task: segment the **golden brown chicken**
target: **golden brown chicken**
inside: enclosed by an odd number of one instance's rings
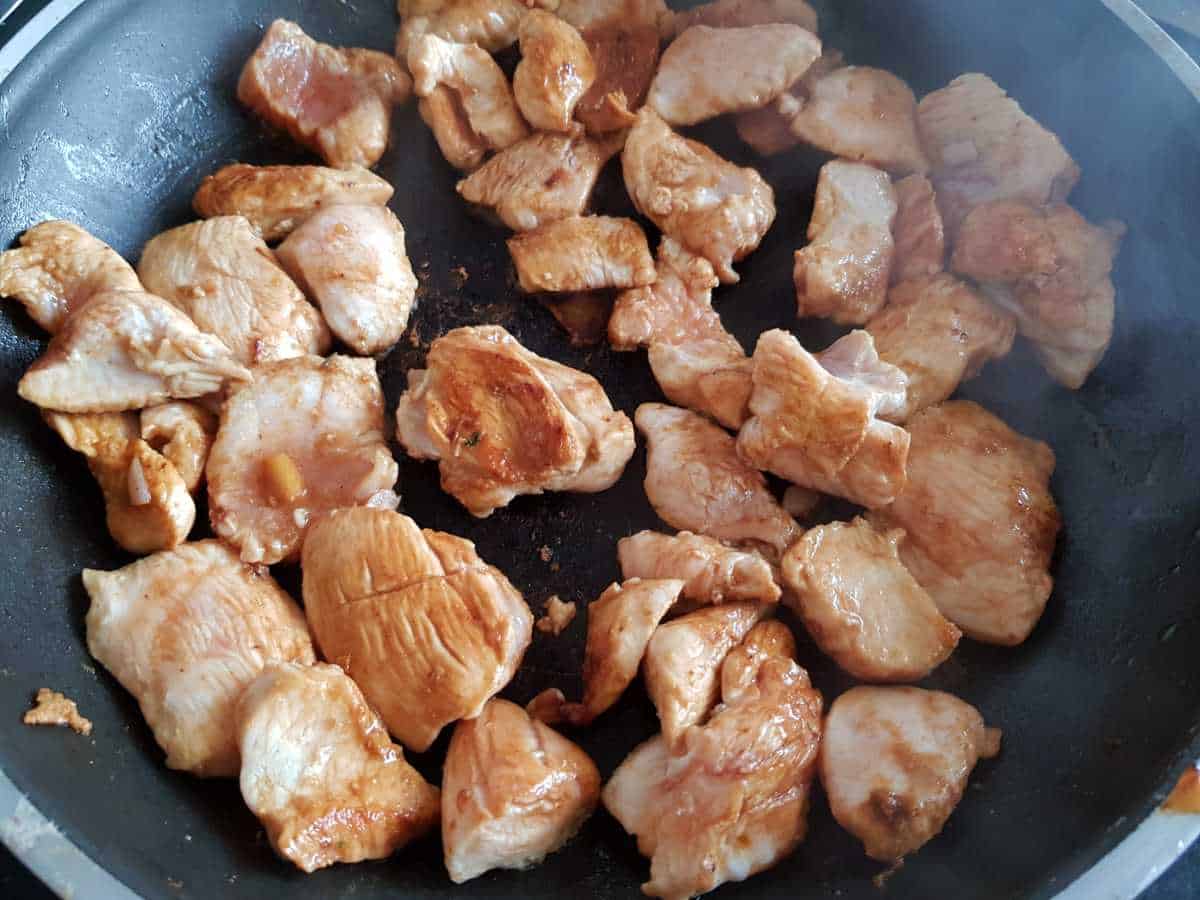
[[[713,0],[690,9],[673,12],[670,22],[670,33],[677,37],[694,24],[718,28],[729,28],[780,23],[794,24],[814,34],[818,34],[818,16],[814,9],[804,0]]]
[[[643,531],[618,541],[618,557],[624,578],[675,578],[684,580],[681,598],[697,605],[717,604],[732,601],[778,602],[781,592],[770,566],[760,555],[730,547],[712,538],[684,531],[672,536],[651,531]]]
[[[587,45],[577,30],[554,14],[533,8],[525,14],[519,27],[521,59],[514,72],[512,86],[515,99],[520,112],[534,129],[553,132],[570,132],[580,127],[572,121],[576,105],[590,88],[596,77],[596,68]]]
[[[508,239],[507,244],[517,272],[521,289],[527,292],[564,292],[636,287],[653,283],[656,273],[644,232],[633,219],[604,216],[571,216],[546,223],[531,231],[522,232]]]
[[[454,91],[442,84],[438,85],[418,102],[418,111],[422,119],[431,130],[441,152],[448,163],[460,171],[471,172],[484,161],[490,146],[472,127],[462,102]]]
[[[140,437],[154,450],[160,453],[178,472],[188,490],[194,493],[202,480],[218,425],[217,417],[199,404],[191,401],[173,401],[142,409],[140,416]]]
[[[894,182],[897,211],[892,227],[895,249],[890,278],[892,285],[910,279],[936,275],[944,270],[946,247],[943,220],[937,204],[932,184],[925,175],[913,174]]]
[[[635,122],[634,113],[643,105],[659,61],[659,33],[655,24],[640,24],[621,21],[604,23],[582,30],[581,34],[595,65],[595,79],[575,108],[575,117],[592,134],[604,134],[625,130]]]

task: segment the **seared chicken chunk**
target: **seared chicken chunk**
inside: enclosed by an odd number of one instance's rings
[[[603,216],[572,216],[547,223],[508,239],[507,244],[516,267],[521,289],[527,292],[561,292],[633,287],[652,283],[657,276],[642,228],[632,219]]]
[[[390,731],[407,747],[417,752],[427,750],[445,724],[479,715],[486,701],[510,681],[532,637],[532,616],[519,593],[499,571],[479,558],[471,542],[445,533],[419,529],[412,520],[388,509],[341,509],[315,522],[303,546],[302,564],[305,610],[323,656],[345,668],[380,714]]]
[[[625,130],[635,122],[634,112],[643,104],[659,60],[659,32],[654,24],[628,24],[617,22],[593,26],[580,32],[595,65],[595,79],[575,108],[575,117],[593,135]]]
[[[396,57],[405,60],[418,40],[425,34],[431,34],[448,41],[463,44],[474,44],[491,53],[505,49],[516,42],[521,21],[530,8],[540,6],[551,9],[554,3],[508,0],[437,0],[437,9],[402,14],[403,22],[396,39]]]
[[[237,732],[241,757],[240,788],[247,806],[262,821],[275,852],[307,873],[333,864],[383,858],[433,828],[439,817],[439,792],[405,761],[402,748],[391,742],[377,713],[370,708],[356,684],[336,665],[280,663],[268,666],[246,690],[239,705]]]
[[[696,604],[718,604],[731,601],[777,602],[781,593],[769,564],[757,554],[732,548],[712,538],[685,531],[673,536],[650,531],[643,531],[618,541],[618,557],[624,578],[676,578],[684,580],[682,598]]]
[[[422,119],[430,129],[444,157],[449,164],[460,171],[473,171],[482,163],[488,152],[489,145],[471,126],[465,109],[457,94],[447,86],[438,84],[429,94],[418,101],[418,111]]]
[[[548,310],[566,333],[572,346],[581,347],[593,346],[602,342],[605,338],[615,298],[612,290],[580,291],[557,295],[545,294],[538,297],[539,303]]]
[[[555,11],[557,15],[580,31],[599,26],[619,24],[626,27],[652,25],[661,30],[671,14],[663,0],[559,0]]]
[[[931,182],[923,175],[913,174],[894,183],[897,210],[892,229],[895,246],[894,261],[890,277],[892,284],[911,279],[935,275],[943,271],[946,251],[943,220],[939,211]]]
[[[992,757],[999,752],[1000,732],[986,727],[977,709],[949,694],[910,687],[855,687],[838,698],[830,707],[819,763],[821,779],[836,821],[862,841],[868,856],[884,862],[894,862],[915,851],[939,833],[963,795],[969,775],[979,759]]]
[[[170,462],[181,477],[188,490],[194,493],[201,482],[217,428],[217,416],[197,403],[188,401],[174,401],[143,409],[140,415],[140,437]]]
[[[801,143],[800,138],[792,131],[791,122],[811,96],[816,84],[829,73],[845,65],[844,55],[838,50],[825,49],[822,54],[790,88],[766,106],[738,114],[735,118],[735,126],[739,137],[761,155],[768,156],[778,154]]]
[[[87,648],[136,699],[156,739],[166,752],[168,767],[204,776],[233,776],[239,772],[236,712],[241,693],[272,662],[314,663],[314,654],[302,611],[265,570],[244,564],[221,541],[207,540],[156,553],[110,573],[86,568],[81,576],[91,602],[87,617]]]
[[[730,428],[739,428],[749,416],[749,399],[752,387],[752,363],[736,340],[728,335],[723,338],[695,341],[682,344],[655,343],[648,348],[648,361],[662,391],[672,402],[708,415],[724,426]]]
[[[513,90],[517,105],[524,117],[534,129],[555,132],[568,132],[578,128],[573,122],[575,107],[594,82],[597,73],[589,50],[578,30],[552,13],[534,9],[525,14],[519,29],[519,40],[522,57],[513,74]]]

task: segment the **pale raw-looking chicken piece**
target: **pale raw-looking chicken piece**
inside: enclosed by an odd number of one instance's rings
[[[383,394],[373,360],[335,355],[328,358],[302,357],[258,368],[254,382],[234,392],[226,401],[208,465],[210,520],[215,533],[236,547],[245,561],[268,564],[297,559],[309,521],[330,510],[364,504],[394,507],[399,500],[393,492],[399,469],[384,440]]]
[[[520,233],[508,239],[507,244],[516,268],[521,289],[527,292],[563,292],[635,287],[654,283],[656,272],[644,232],[633,219],[604,216],[573,216],[546,223],[534,230]]]
[[[589,28],[617,24],[627,27],[652,25],[663,34],[672,13],[663,0],[559,0],[555,11],[560,18],[569,23],[581,32]]]
[[[318,153],[331,166],[338,168],[370,167],[379,161],[387,147],[393,106],[405,102],[413,84],[401,65],[388,54],[360,48],[338,48],[312,40],[296,23],[281,19],[274,20],[242,71],[237,88],[238,99],[274,127],[287,131],[293,139]]]
[[[907,391],[904,403],[898,411],[880,414],[883,418],[902,423],[920,410],[947,399],[963,381],[975,376],[988,361],[1004,357],[1011,350],[1016,329],[1013,317],[987,301],[968,285],[948,273],[904,281],[890,289],[887,305],[864,326],[872,336],[880,359],[903,370],[907,377]]]
[[[659,61],[659,33],[656,25],[609,22],[584,29],[581,34],[595,65],[595,80],[576,106],[575,117],[591,134],[604,134],[623,130],[633,125],[636,111],[644,102]]]
[[[647,403],[638,407],[635,417],[636,424],[647,440],[646,494],[657,515],[673,528],[705,534],[722,541],[762,547],[777,558],[802,533],[797,523],[785,513],[767,487],[763,474],[739,458],[734,438],[718,426],[696,413],[662,404]]]
[[[249,366],[309,354],[325,354],[331,343],[330,333],[319,311],[310,304],[247,219],[240,216],[222,216],[190,223],[157,235],[145,245],[137,271],[147,289],[183,310],[202,330],[219,338],[243,365]]]
[[[219,339],[200,330],[185,314],[163,299],[148,293],[129,291],[104,291],[95,296],[71,317],[17,384],[20,397],[41,407],[64,412],[115,412],[138,409],[176,399],[187,399],[213,394],[230,384],[248,381],[252,376]]]
[[[944,226],[931,182],[924,175],[912,174],[894,183],[897,211],[892,227],[895,249],[890,278],[892,284],[915,278],[936,275],[944,270],[946,247]]]
[[[197,403],[188,401],[174,401],[142,409],[140,416],[140,438],[167,459],[179,474],[188,490],[194,493],[201,483],[218,424],[217,416]]]
[[[422,119],[431,130],[440,150],[448,163],[458,170],[469,172],[477,168],[484,160],[489,150],[488,143],[472,129],[465,109],[457,94],[445,85],[439,85],[418,101],[418,111]]]
[[[813,210],[807,232],[808,245],[796,251],[793,274],[800,317],[826,317],[841,325],[862,325],[884,305],[894,256],[895,244],[891,229],[897,213],[896,195],[887,173],[864,164],[834,160],[821,167]]]
[[[64,220],[50,220],[31,227],[22,234],[17,248],[0,253],[0,297],[11,297],[21,302],[30,318],[52,335],[61,329],[67,318],[97,294],[106,291],[142,291],[142,286],[133,269],[117,252],[79,226]]]
[[[599,770],[583,750],[514,704],[500,699],[491,699],[477,718],[461,721],[454,728],[443,769],[442,835],[446,867],[453,883],[460,884],[493,869],[527,869],[570,840],[590,816],[598,803],[601,784]]]
[[[576,29],[554,14],[534,9],[525,14],[519,29],[521,60],[514,71],[512,88],[519,111],[534,129],[555,132],[569,132],[580,128],[573,120],[575,107],[590,88],[596,77],[596,67],[586,43]]]
[[[420,529],[410,518],[385,509],[359,508],[339,510],[315,522],[304,544],[302,559],[304,607],[323,657],[342,666],[356,682],[392,732],[407,748],[423,753],[448,723],[479,715],[488,699],[510,682],[532,637],[533,618],[521,595],[500,571],[478,558],[473,543],[446,533]]]
[[[388,207],[369,205],[330,205],[318,211],[297,228],[276,250],[280,264],[317,305],[333,334],[361,356],[383,354],[397,342],[407,326],[418,284],[406,252],[404,227]]]
[[[862,841],[867,855],[882,862],[897,862],[937,835],[963,796],[969,775],[980,758],[991,758],[1000,752],[1000,730],[986,727],[977,709],[947,693],[910,687],[862,687],[843,693],[830,707],[819,761],[820,777],[837,823]]]
[[[440,460],[441,486],[476,516],[484,518],[519,495],[556,491],[598,492],[608,489],[621,475],[635,448],[633,429],[625,413],[614,411],[600,383],[589,375],[531,353],[499,325],[458,328],[432,342],[425,369],[408,371],[408,387],[397,408],[397,438],[411,457]]]
[[[920,412],[907,423],[911,437],[907,485],[891,506],[871,512],[870,518],[879,528],[903,528],[908,535],[900,547],[901,560],[938,606],[942,614],[973,639],[993,644],[1016,645],[1027,639],[1042,614],[1054,584],[1048,570],[1061,520],[1048,486],[1055,462],[1053,451],[1045,444],[1018,434],[982,407],[967,401],[949,401]]]
[[[622,155],[624,183],[636,208],[664,232],[690,251],[710,261],[723,284],[739,281],[731,265],[756,249],[776,217],[773,190],[754,169],[735,166],[704,145],[676,134],[654,110],[643,106],[626,140]]]
[[[821,42],[810,32],[796,25],[781,23],[726,28],[697,25],[688,28],[664,50],[646,101],[671,125],[691,125],[719,115],[761,108],[782,94],[796,82],[821,55]]]
[[[397,35],[395,51],[398,59],[405,60],[422,35],[431,34],[448,41],[463,44],[475,44],[491,54],[506,49],[517,41],[521,21],[531,8],[553,9],[556,4],[545,0],[451,0],[435,0],[436,9],[406,13],[402,12],[403,23]]]
[[[679,900],[709,891],[726,882],[743,880],[778,863],[798,846],[806,832],[810,788],[815,772],[822,727],[822,697],[792,658],[794,647],[786,628],[778,622],[765,622],[753,630],[742,647],[732,650],[722,668],[722,703],[705,725],[691,727],[673,751],[661,735],[637,747],[620,765],[601,793],[604,806],[638,842],[638,849],[651,859],[650,881],[641,888],[647,895]]]
[[[543,294],[538,297],[539,303],[548,310],[567,334],[572,346],[581,347],[593,346],[602,342],[605,338],[615,298],[612,290],[573,292],[561,295]]]
[[[685,580],[681,598],[696,604],[706,605],[737,601],[778,602],[781,592],[768,562],[758,554],[732,548],[712,538],[684,531],[672,536],[651,531],[643,531],[618,541],[618,557],[624,578],[676,578]]]
[[[788,23],[798,26],[814,35],[818,33],[818,15],[805,0],[714,0],[687,10],[675,11],[671,18],[669,33],[677,38],[691,26],[700,25],[716,28],[731,28],[780,23]]]
[[[151,555],[113,572],[85,569],[81,576],[91,602],[86,619],[88,649],[136,699],[147,722],[166,754],[166,766],[211,778],[238,774],[237,702],[245,689],[270,662],[293,662],[309,666],[315,659],[303,613],[264,569],[245,564],[223,543],[208,539]]]
[[[1059,204],[1039,209],[1014,201],[999,201],[976,206],[963,221],[951,261],[951,269],[979,281],[988,297],[1015,315],[1021,333],[1034,342],[1037,354],[1050,375],[1069,388],[1078,389],[1101,360],[1111,340],[1115,310],[1115,291],[1110,273],[1126,227],[1117,221],[1094,226],[1068,205]]]
[[[240,789],[247,806],[261,820],[274,851],[307,873],[335,864],[385,858],[410,841],[430,831],[439,819],[439,789],[427,783],[405,759],[402,748],[391,742],[383,723],[352,680],[336,665],[279,663],[268,666],[244,692],[238,709],[237,734],[241,757]]]
[[[881,533],[861,517],[850,523],[836,522],[810,529],[784,556],[781,567],[785,585],[790,589],[786,602],[797,612],[816,644],[848,673],[867,682],[904,682],[920,680],[949,657],[961,637],[959,630],[942,616],[934,602],[902,564],[897,551],[905,533],[899,529]]]
[[[948,86],[925,96],[917,109],[920,132],[932,164],[932,176],[948,235],[955,236],[966,214],[977,205],[994,200],[1016,200],[1035,206],[1064,201],[1080,177],[1080,170],[1057,137],[1034,120],[988,76],[972,72],[955,78]]]
[[[791,129],[792,120],[811,96],[815,85],[829,73],[845,65],[844,55],[838,50],[824,49],[823,53],[789,89],[764,107],[737,114],[734,120],[738,136],[762,156],[776,155],[800,144],[801,140]]]

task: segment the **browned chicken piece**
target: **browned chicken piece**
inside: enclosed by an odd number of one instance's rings
[[[98,293],[109,291],[142,291],[142,286],[133,269],[116,251],[75,224],[64,220],[50,220],[31,227],[22,234],[17,248],[0,253],[0,297],[11,297],[21,302],[30,318],[51,334],[58,332],[70,314],[80,308]]]
[[[403,749],[389,741],[385,727],[353,681],[336,665],[280,663],[268,666],[246,690],[239,705],[237,732],[241,756],[240,789],[247,806],[262,822],[272,847],[279,855],[309,873],[334,864],[384,858],[432,829],[439,817],[439,793],[404,758]]]
[[[732,28],[697,25],[687,28],[663,53],[646,101],[665,121],[673,125],[691,125],[719,115],[761,108],[779,96],[796,82],[821,54],[821,42],[810,32],[796,25],[781,23]]]
[[[149,294],[130,291],[107,291],[97,294],[70,318],[17,384],[19,396],[45,409],[76,413],[113,412],[143,408],[174,399],[187,399],[213,394],[229,384],[246,381],[252,377],[220,340],[199,330],[189,317],[161,298]]]
[[[809,244],[795,252],[794,279],[800,317],[826,317],[841,325],[861,325],[884,305],[894,255],[893,222],[897,213],[896,195],[887,174],[868,165],[836,160],[825,164],[820,171],[812,216],[807,231]]]
[[[798,846],[805,834],[810,788],[815,772],[822,727],[822,697],[789,654],[791,644],[780,632],[780,623],[760,623],[743,646],[729,653],[722,670],[722,704],[705,725],[691,727],[673,750],[660,735],[636,748],[618,768],[602,791],[602,802],[628,832],[637,836],[639,850],[651,859],[650,881],[642,887],[647,895],[679,900],[709,891],[726,882],[743,880],[776,864]]]
[[[637,120],[626,139],[621,159],[625,185],[636,208],[664,232],[690,251],[710,261],[723,284],[739,281],[731,265],[756,249],[776,217],[773,190],[754,169],[735,166],[699,142],[679,136],[648,106],[637,113]]]
[[[618,541],[618,557],[623,577],[648,579],[677,578],[683,580],[682,598],[695,604],[708,605],[736,601],[778,602],[781,591],[766,560],[757,554],[732,548],[712,538],[684,531],[673,536],[650,531],[643,531]]]
[[[217,416],[196,402],[174,401],[146,408],[140,414],[140,436],[150,447],[164,456],[180,475],[188,490],[194,493],[201,483],[218,424]]]
[[[804,0],[713,0],[687,10],[676,11],[670,19],[670,33],[677,37],[691,26],[700,25],[718,28],[731,28],[780,23],[789,23],[798,26],[815,35],[818,31],[818,16],[814,9]]]
[[[567,334],[572,346],[581,347],[593,346],[602,342],[606,337],[615,299],[613,290],[572,292],[562,295],[541,295],[538,299],[540,304],[549,311]]]
[[[388,509],[356,508],[338,510],[314,523],[302,550],[304,608],[323,657],[342,666],[361,688],[390,730],[405,746],[417,752],[426,751],[446,724],[479,715],[488,699],[509,683],[532,637],[532,616],[522,597],[501,572],[478,558],[473,543],[446,533],[420,529],[411,519]]]
[[[902,528],[908,534],[900,549],[901,560],[935,601],[943,615],[974,640],[1014,646],[1027,639],[1043,612],[1054,584],[1048,570],[1061,520],[1048,485],[1055,463],[1053,451],[1043,443],[1018,434],[977,404],[965,401],[950,401],[922,410],[907,423],[911,439],[907,485],[891,506],[871,512],[870,518],[879,528]]]
[[[384,206],[393,195],[393,188],[386,180],[363,168],[339,169],[309,165],[282,165],[260,166],[237,163],[226,166],[204,179],[192,200],[194,211],[203,218],[222,216],[243,216],[265,241],[275,241],[285,237],[301,223],[325,206],[345,204]]]
[[[309,354],[327,353],[332,340],[320,312],[309,303],[247,219],[240,216],[221,216],[184,225],[159,234],[144,246],[137,272],[148,290],[180,308],[202,330],[219,338],[243,365],[249,366]]]
[[[1072,389],[1078,389],[1101,360],[1112,338],[1116,296],[1110,273],[1126,227],[1120,222],[1108,222],[1095,227],[1065,203],[1039,209],[1018,202],[999,201],[976,206],[963,222],[951,262],[952,269],[981,283],[989,298],[1014,314],[1021,333],[1033,341],[1042,364],[1057,381]]]
[[[947,693],[910,687],[860,687],[844,693],[830,706],[819,762],[821,780],[837,823],[861,840],[869,857],[884,862],[896,862],[915,851],[939,833],[963,795],[969,775],[979,759],[995,756],[1000,750],[1000,731],[986,727],[977,709]]]
[[[798,145],[802,141],[791,129],[792,120],[811,96],[816,84],[829,73],[845,65],[844,55],[839,50],[825,49],[822,54],[790,88],[774,100],[761,108],[741,113],[735,116],[735,126],[739,137],[761,155],[768,156],[775,155]]]
[[[581,135],[554,134],[539,132],[503,150],[456,186],[458,192],[466,201],[492,209],[502,223],[514,231],[527,231],[560,219],[584,215],[600,171],[621,146],[613,139],[597,140]]]
[[[609,22],[590,27],[580,32],[595,66],[595,80],[575,108],[575,117],[592,134],[605,134],[630,128],[635,121],[634,113],[642,106],[658,65],[659,53],[659,32],[654,24],[627,24],[620,22]]]
[[[270,662],[314,663],[314,654],[302,611],[265,570],[242,563],[230,549],[217,540],[205,540],[154,554],[112,572],[84,569],[82,579],[91,602],[86,621],[88,649],[134,697],[160,746],[166,751],[166,766],[206,777],[234,776],[239,772],[236,708],[243,691]]]
[[[946,251],[944,228],[931,182],[924,175],[912,174],[894,183],[897,211],[892,228],[895,250],[890,279],[893,285],[910,279],[935,275],[943,271]]]
[[[508,239],[507,244],[516,268],[521,289],[526,292],[563,292],[635,287],[654,283],[656,273],[644,232],[633,219],[605,216],[572,216],[546,223],[531,231],[522,232]]]
[[[932,164],[932,176],[948,235],[955,236],[966,214],[977,205],[994,200],[1015,200],[1036,206],[1065,200],[1081,174],[1077,166],[1057,137],[1034,120],[989,77],[972,72],[955,78],[948,86],[925,96],[917,109],[920,132]]]
[[[76,703],[60,692],[43,687],[37,691],[34,707],[26,711],[22,718],[23,724],[35,726],[67,726],[77,733],[86,736],[91,734],[93,723],[88,719],[80,714]]]
[[[403,61],[422,35],[431,34],[448,41],[463,44],[475,44],[490,53],[501,51],[516,43],[521,20],[531,8],[553,9],[556,3],[537,0],[526,2],[518,0],[439,0],[435,9],[402,14],[403,22],[396,39],[396,56]]]
[[[442,834],[446,868],[452,881],[458,885],[493,869],[527,869],[569,841],[591,815],[598,803],[601,781],[596,766],[583,750],[514,704],[500,699],[491,699],[478,717],[456,724],[443,769]]]
[[[987,301],[968,285],[948,273],[901,282],[890,290],[887,305],[867,323],[866,329],[873,337],[880,358],[904,371],[907,376],[907,394],[902,407],[897,412],[881,413],[881,417],[902,423],[922,409],[947,399],[961,383],[977,374],[989,360],[1003,358],[1011,349],[1016,329],[1013,317]]]
[[[538,631],[558,637],[574,620],[577,611],[575,602],[563,602],[557,595],[553,595],[547,600],[543,616],[536,620],[535,625]]]
[[[460,171],[473,171],[482,163],[489,150],[488,143],[472,129],[465,108],[455,92],[444,85],[439,85],[418,101],[418,111],[422,119],[431,130],[442,154],[449,164]]]
[[[797,523],[784,512],[768,489],[763,474],[739,458],[734,437],[696,413],[661,404],[651,403],[639,405],[634,421],[647,440],[646,494],[657,515],[672,527],[708,535],[719,540],[762,548],[776,558],[802,533]]]
[[[787,487],[781,500],[781,505],[788,513],[798,520],[806,519],[810,517],[825,498],[820,492],[792,484]]]
[[[572,132],[580,127],[573,121],[575,107],[590,88],[596,77],[596,69],[587,45],[577,30],[554,14],[536,9],[525,13],[519,28],[521,59],[513,74],[513,91],[519,111],[534,129],[555,132]]]
[[[210,522],[216,534],[237,548],[246,562],[271,564],[297,558],[310,520],[333,509],[364,504],[394,507],[399,500],[393,492],[399,469],[385,442],[382,390],[373,360],[336,355],[328,358],[303,357],[259,367],[254,382],[234,392],[226,401],[208,465]]]
[[[287,131],[293,139],[316,152],[330,165],[337,168],[370,167],[379,161],[387,147],[393,106],[405,102],[413,84],[401,65],[388,54],[357,48],[338,48],[312,40],[297,24],[283,19],[274,20],[242,71],[237,90],[238,99],[274,127]]]
[[[580,31],[599,26],[620,24],[626,27],[653,25],[663,34],[671,13],[663,0],[559,0],[555,11],[557,15]]]
[[[457,328],[432,342],[425,369],[408,370],[408,387],[397,408],[397,439],[414,459],[440,459],[441,486],[475,515],[483,518],[520,495],[554,491],[599,492],[613,486],[634,451],[633,427],[624,413],[614,411],[601,385],[591,376],[529,352],[499,325]]]

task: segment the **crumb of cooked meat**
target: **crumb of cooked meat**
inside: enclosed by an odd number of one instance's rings
[[[563,602],[557,595],[553,595],[546,601],[545,614],[536,621],[535,626],[539,631],[556,636],[562,633],[572,622],[578,610],[574,602]]]
[[[548,563],[552,560],[553,553],[551,548],[547,545],[543,545],[539,550],[539,557],[543,562]]]
[[[38,690],[34,707],[24,714],[23,723],[29,725],[45,725],[68,726],[81,735],[90,735],[93,726],[91,721],[79,713],[76,703],[59,692],[43,687]]]

